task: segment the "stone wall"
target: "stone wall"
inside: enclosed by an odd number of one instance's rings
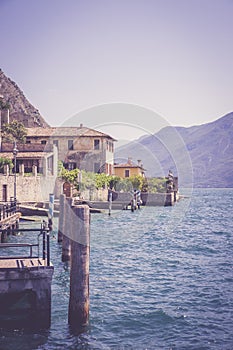
[[[141,199],[143,203],[143,205],[152,206],[156,206],[173,205],[174,203],[174,193],[143,193],[142,191],[141,195]],[[132,198],[132,193],[124,192],[114,192],[113,195],[113,201],[117,201],[121,202],[130,203],[130,202]]]
[[[15,325],[17,327],[38,327],[47,328],[50,326],[51,308],[51,285],[54,268],[51,266],[45,266],[41,267],[31,267],[30,269],[24,268],[0,268],[0,286],[1,326],[7,326],[11,324]],[[21,308],[22,300],[27,307]]]
[[[17,174],[16,179],[16,196],[18,201],[20,202],[37,201],[35,202],[47,201],[49,198],[49,194],[54,192],[55,181],[55,177],[51,176],[22,176]],[[10,198],[14,196],[14,175],[0,175],[0,201],[4,200],[3,199],[3,186],[6,185],[7,187],[7,199],[9,202]]]

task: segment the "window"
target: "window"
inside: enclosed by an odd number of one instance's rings
[[[108,144],[108,150],[111,152],[113,152],[113,143],[110,141],[109,140],[107,146]]]
[[[30,144],[31,142],[31,140],[27,138],[26,139],[26,144]]]
[[[48,142],[45,140],[41,140],[41,144],[46,144]]]
[[[68,140],[68,148],[69,150],[73,150],[74,148],[73,144],[73,140]]]
[[[129,177],[129,170],[127,170],[129,169],[125,170],[125,177]]]
[[[100,163],[94,163],[94,173],[100,173]]]
[[[99,150],[100,148],[100,140],[96,139],[94,141],[94,150]]]
[[[58,149],[58,140],[54,140],[53,143]]]
[[[72,163],[68,163],[68,170],[72,170],[76,169],[76,163],[74,163],[70,162]]]

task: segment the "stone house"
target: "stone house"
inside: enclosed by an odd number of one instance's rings
[[[61,189],[55,186],[57,175],[57,170],[58,160],[62,161],[65,167],[71,170],[76,168],[97,173],[113,174],[113,165],[114,139],[110,136],[101,132],[84,127],[81,124],[80,127],[69,127],[27,128],[26,144],[17,143],[16,167],[17,181],[17,198],[21,201],[40,201],[47,198],[48,193],[58,192],[59,196]],[[8,166],[5,166],[4,173],[0,174],[0,201],[6,201],[13,196],[14,190],[14,180],[15,168],[10,174]],[[10,159],[14,162],[13,147],[15,146],[11,143],[1,143],[0,157]]]
[[[88,171],[98,173],[105,173],[110,175],[113,174],[114,143],[115,139],[108,135],[98,131],[85,127],[82,124],[78,127],[60,127],[38,128],[28,128],[27,130],[26,147],[30,147],[30,145],[41,145],[45,150],[53,145],[57,146],[58,152],[58,160],[62,161],[65,167],[70,170],[77,168]]]

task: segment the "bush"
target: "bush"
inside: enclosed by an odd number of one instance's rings
[[[92,172],[87,172],[83,170],[76,169],[70,170],[65,169],[60,163],[59,166],[59,176],[65,181],[73,184],[75,189],[80,191],[89,189],[90,190],[105,188],[109,188],[113,189],[117,191],[129,192],[133,192],[134,189],[144,192],[156,193],[157,192],[166,192],[166,178],[152,178],[146,179],[139,175],[135,175],[127,178],[121,178],[117,176],[111,175],[107,175],[104,173],[97,174]]]

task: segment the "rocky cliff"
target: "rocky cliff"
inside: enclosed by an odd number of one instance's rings
[[[10,117],[10,121],[15,119],[23,123],[27,127],[44,127],[48,126],[47,122],[44,119],[40,114],[38,110],[27,100],[23,93],[20,89],[15,82],[14,82],[4,74],[0,68],[0,95],[2,104],[9,105]]]

